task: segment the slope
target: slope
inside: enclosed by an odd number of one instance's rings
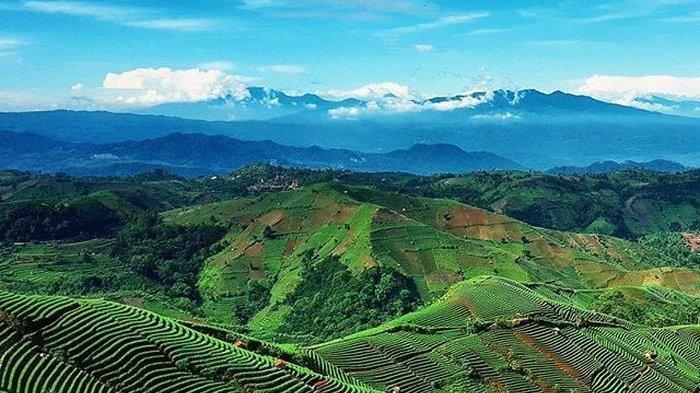
[[[430,306],[376,328],[341,339],[311,347],[313,353],[347,373],[376,388],[407,392],[431,392],[450,391],[489,392],[638,391],[691,392],[700,384],[700,329],[697,325],[659,329],[644,328],[626,321],[571,306],[566,298],[553,291],[551,287],[528,286],[498,277],[480,276],[456,285],[442,298]]]
[[[612,237],[564,233],[532,227],[521,222],[452,201],[404,196],[336,184],[319,184],[298,190],[266,194],[254,199],[241,199],[171,211],[164,214],[166,222],[183,225],[211,222],[229,225],[222,251],[209,258],[200,274],[198,287],[205,300],[204,312],[207,318],[223,323],[244,324],[254,332],[300,333],[313,334],[312,341],[354,331],[374,325],[438,299],[452,285],[464,279],[484,274],[497,275],[524,282],[548,282],[579,289],[658,285],[693,294],[700,293],[700,276],[696,270],[666,267],[674,262],[660,251]],[[335,307],[321,309],[323,296],[333,296]],[[382,288],[372,293],[357,293],[363,287]],[[360,301],[363,307],[353,307],[352,301]],[[316,325],[302,322],[316,319]]]
[[[228,392],[254,391],[259,392],[367,392],[372,390],[345,374],[340,378],[325,376],[283,360],[257,354],[246,349],[244,342],[228,343],[197,332],[168,319],[140,309],[99,300],[76,300],[60,297],[38,296],[24,296],[1,292],[0,298],[0,389],[11,393],[32,391],[37,392]]]

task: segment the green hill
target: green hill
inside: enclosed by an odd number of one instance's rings
[[[35,296],[29,297],[0,292],[0,347],[2,351],[0,373],[0,389],[9,392],[53,392],[57,393],[82,392],[242,392],[246,391],[269,392],[310,392],[320,387],[320,391],[335,392],[368,392],[373,390],[347,376],[337,377],[319,374],[281,359],[260,355],[246,349],[243,341],[237,346],[197,332],[171,320],[140,309],[99,300],[76,300],[60,297]]]
[[[368,330],[314,346],[277,345],[219,328],[163,317],[142,309],[101,300],[43,296],[26,296],[0,292],[0,390],[8,392],[42,391],[59,393],[80,392],[379,392],[383,391],[418,392],[494,392],[637,391],[691,392],[700,382],[700,328],[696,325],[652,329],[572,305],[571,290],[547,284],[525,284],[493,276],[478,276],[453,286],[445,295],[427,307]]]
[[[379,187],[408,194],[447,197],[513,217],[533,225],[559,230],[605,234],[628,238],[633,238],[666,231],[696,230],[700,228],[700,170],[695,170],[674,174],[632,170],[602,174],[559,176],[537,173],[513,172],[488,172],[393,180],[378,183]]]
[[[583,392],[588,391],[693,392],[700,384],[700,272],[697,265],[696,234],[659,232],[634,242],[610,236],[545,229],[457,201],[452,188],[440,192],[432,186],[452,177],[421,178],[399,174],[352,174],[336,171],[310,172],[255,165],[223,179],[182,180],[159,172],[132,179],[80,179],[0,172],[2,195],[0,225],[8,225],[0,252],[0,392],[198,392],[251,391],[274,392]],[[17,217],[30,220],[17,227]],[[92,219],[107,219],[97,227]]]
[[[500,278],[482,276],[457,284],[441,299],[430,306],[371,330],[312,347],[313,353],[363,382],[380,389],[398,388],[398,391],[421,392],[453,391],[468,392],[572,392],[595,391],[691,392],[700,384],[700,329],[697,325],[656,329],[643,328],[626,321],[571,306],[565,298],[554,294],[552,288],[530,287]]]
[[[700,293],[700,277],[696,270],[670,267],[675,262],[662,252],[620,239],[596,235],[572,234],[532,227],[519,221],[445,199],[419,198],[336,184],[320,184],[298,190],[266,194],[254,199],[242,199],[164,212],[164,222],[174,225],[194,225],[210,222],[229,225],[229,231],[222,242],[222,250],[207,259],[199,276],[198,288],[204,299],[204,318],[222,323],[241,324],[258,333],[312,334],[318,339],[337,336],[372,326],[439,299],[454,283],[481,275],[496,275],[523,282],[545,282],[582,290],[605,288],[658,285],[693,295]],[[382,290],[365,293],[360,288],[375,288],[382,282]],[[321,307],[330,298],[334,307]],[[362,307],[351,307],[357,301]]]

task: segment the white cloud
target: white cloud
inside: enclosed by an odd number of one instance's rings
[[[619,103],[640,109],[664,113],[674,113],[677,108],[672,107],[657,103],[650,102],[633,99],[632,101],[626,102],[619,102]]]
[[[664,19],[665,22],[674,23],[695,23],[700,22],[700,11],[696,11],[691,13],[677,16],[671,17]]]
[[[164,67],[160,68],[141,68],[118,73],[108,73],[103,82],[103,88],[109,92],[115,93],[111,99],[118,105],[148,106],[172,102],[192,102],[203,101],[226,96],[232,96],[237,99],[244,99],[247,95],[246,84],[250,79],[243,77],[229,74],[217,69],[206,69],[198,68],[179,70]]]
[[[634,77],[626,76],[593,75],[585,80],[585,83],[577,89],[582,93],[604,100],[627,105],[633,102],[635,98],[653,95],[679,99],[700,99],[700,77],[677,77],[666,75],[655,75]]]
[[[474,120],[485,121],[505,121],[520,120],[521,116],[514,114],[510,112],[506,112],[504,113],[498,113],[488,114],[476,115],[470,117]]]
[[[86,16],[103,19],[113,19],[126,17],[137,13],[136,9],[127,7],[120,7],[104,5],[97,3],[78,1],[59,1],[31,0],[23,3],[25,9],[38,12],[47,13],[53,13],[80,16]]]
[[[259,68],[259,71],[266,73],[274,73],[296,75],[306,73],[307,69],[303,66],[290,64],[278,64],[276,65],[265,66]]]
[[[382,20],[393,14],[402,14],[423,15],[427,13],[432,13],[437,7],[422,0],[242,0],[238,8],[253,12],[263,12],[270,16],[278,18],[301,19],[327,19],[373,21]]]
[[[233,62],[220,60],[221,61],[213,61],[201,63],[198,67],[206,70],[215,69],[222,71],[230,71],[234,69],[235,65]]]
[[[275,7],[289,4],[284,0],[243,0],[240,8],[245,9],[254,10]]]
[[[435,49],[433,45],[425,44],[417,44],[412,47],[417,51],[422,53],[426,53],[431,52]]]
[[[43,0],[29,0],[22,3],[23,9],[30,11],[42,13],[67,15],[91,18],[132,27],[155,30],[184,31],[198,31],[211,29],[217,24],[216,20],[203,18],[178,18],[166,16],[156,10],[144,8],[110,5],[92,1],[71,1],[57,0],[53,1]]]
[[[468,33],[469,36],[485,36],[498,34],[503,33],[511,32],[515,30],[514,28],[486,28],[484,29],[477,29],[473,30]]]
[[[373,100],[361,105],[349,107],[342,107],[331,109],[327,112],[333,119],[354,120],[364,116],[379,114],[393,114],[411,112],[421,110],[420,104],[413,101],[396,97],[387,97],[381,99]]]
[[[365,85],[355,89],[349,90],[331,90],[318,94],[335,99],[341,99],[354,98],[364,100],[375,100],[389,95],[404,99],[410,99],[414,97],[409,86],[404,85],[394,82],[382,82]]]
[[[461,13],[444,16],[433,21],[421,23],[415,25],[395,28],[384,31],[383,34],[388,35],[400,35],[418,33],[445,27],[459,25],[471,22],[475,20],[488,17],[490,14],[486,12],[468,12],[466,13]]]
[[[22,45],[23,43],[20,39],[0,37],[0,51],[7,50],[15,49],[17,47]]]
[[[7,58],[17,57],[18,53],[17,49],[25,43],[23,41],[15,38],[5,37],[0,37],[0,57],[6,61]]]
[[[437,102],[426,102],[423,106],[427,109],[432,109],[438,111],[451,111],[456,109],[469,108],[473,108],[479,105],[490,101],[493,97],[493,91],[489,91],[482,95],[474,95],[470,94],[461,96],[458,98]]]
[[[209,30],[216,26],[217,24],[214,20],[202,18],[160,18],[158,19],[154,19],[130,22],[126,23],[129,26],[153,30],[191,31],[202,31]]]
[[[392,82],[385,82],[363,86],[354,90],[344,91],[337,90],[328,92],[326,95],[336,99],[353,98],[364,99],[366,103],[350,107],[342,107],[329,110],[328,114],[335,119],[357,119],[364,116],[380,114],[392,114],[425,111],[434,111],[445,112],[459,109],[472,108],[492,100],[494,95],[492,91],[479,90],[466,92],[461,96],[438,102],[424,101],[407,86]]]
[[[70,90],[74,92],[78,92],[83,90],[85,89],[85,85],[81,83],[76,83],[70,87]]]

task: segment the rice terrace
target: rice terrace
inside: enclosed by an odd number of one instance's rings
[[[654,1],[594,0],[589,2],[406,0],[208,0],[199,2],[143,0],[4,0],[0,5],[0,393],[300,393],[304,392],[371,393],[700,393],[700,61],[700,3],[695,0]]]

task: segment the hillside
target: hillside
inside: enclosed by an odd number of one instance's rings
[[[176,322],[136,308],[98,300],[75,300],[59,297],[28,297],[0,292],[0,338],[3,366],[0,370],[0,389],[9,392],[25,391],[29,388],[35,391],[62,393],[75,392],[279,392],[287,391],[306,392],[317,390],[328,392],[369,392],[373,390],[347,376],[339,378],[321,374],[270,356],[259,355],[242,347],[199,333]]]
[[[453,283],[483,274],[497,275],[524,282],[548,282],[581,290],[636,286],[658,285],[695,295],[700,293],[697,270],[675,267],[675,261],[656,249],[606,236],[573,234],[535,228],[521,222],[448,200],[411,197],[348,186],[321,184],[297,190],[266,194],[254,199],[242,199],[164,212],[165,223],[194,226],[209,223],[228,224],[229,231],[223,242],[223,249],[205,261],[197,286],[204,299],[203,310],[207,318],[224,323],[243,324],[260,333],[311,334],[321,338],[351,332],[383,321],[431,302],[443,295]],[[357,289],[366,287],[371,282],[383,282],[383,289],[372,287],[375,292],[365,293]],[[234,310],[234,318],[218,311],[223,305]],[[354,301],[365,305],[357,309],[347,309]],[[315,318],[320,324],[310,326],[304,322]],[[330,321],[343,321],[328,330]],[[333,301],[317,303],[332,296]]]
[[[396,178],[375,184],[382,189],[408,194],[432,197],[447,197],[521,220],[533,225],[560,230],[605,234],[628,238],[633,238],[659,232],[693,230],[700,228],[700,171],[695,170],[674,174],[632,170],[605,174],[560,176],[538,173],[508,172],[490,172],[417,178],[413,177]]]
[[[0,371],[0,389],[9,392],[25,391],[26,387],[59,393],[80,391],[103,392],[190,392],[195,391],[230,392],[379,392],[383,391],[422,392],[453,392],[647,391],[690,392],[700,383],[700,348],[696,345],[700,334],[697,325],[652,329],[573,306],[560,287],[521,284],[501,278],[480,276],[453,286],[448,293],[430,306],[377,327],[344,338],[308,347],[283,346],[257,340],[225,329],[166,318],[141,309],[100,300],[0,293],[0,338],[3,367]]]
[[[480,276],[456,285],[441,299],[430,306],[374,329],[312,347],[313,352],[326,361],[358,379],[380,389],[398,388],[398,391],[421,392],[459,391],[463,392],[630,391],[687,392],[695,390],[700,379],[698,338],[700,333],[697,325],[659,329],[645,329],[628,322],[571,306],[559,287],[527,286],[500,278]]]
[[[377,392],[395,388],[411,392],[539,392],[604,390],[689,391],[700,382],[700,349],[696,345],[700,315],[700,274],[690,233],[657,233],[633,242],[609,236],[547,230],[450,199],[413,196],[380,189],[433,185],[453,176],[424,177],[393,173],[368,174],[338,171],[310,171],[258,165],[246,167],[226,177],[189,180],[158,171],[127,179],[78,179],[10,171],[0,172],[3,211],[25,212],[25,220],[47,211],[49,219],[31,221],[32,232],[6,231],[0,258],[0,390],[15,393],[27,386],[58,392],[93,391],[148,391]],[[81,218],[97,216],[108,206],[119,218],[115,225],[97,226]],[[61,238],[75,221],[106,232]],[[74,209],[86,200],[97,200],[102,208]],[[16,229],[16,221],[6,214],[0,222]],[[44,240],[40,228],[59,228]],[[685,174],[657,175],[682,179]]]
[[[643,162],[627,161],[623,162],[609,161],[604,161],[596,162],[586,166],[581,167],[571,166],[566,166],[553,168],[547,171],[547,173],[556,174],[597,174],[628,170],[643,170],[647,171],[675,173],[691,169],[672,161],[664,160],[652,160],[654,161]]]

